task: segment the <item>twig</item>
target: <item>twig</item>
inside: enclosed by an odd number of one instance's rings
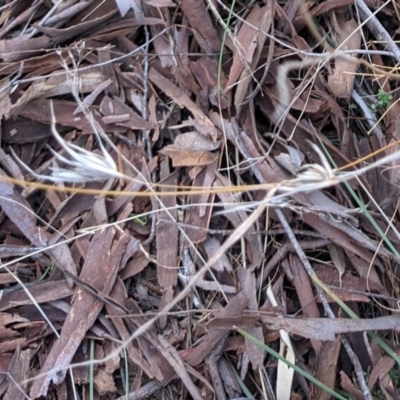
[[[280,208],[275,208],[275,211],[293,247],[305,268],[312,281],[315,282],[312,278],[317,276],[316,275],[308,259],[296,238],[283,213]],[[365,380],[361,365],[358,359],[351,348],[346,338],[342,334],[341,337],[342,342],[354,366],[357,378],[366,400],[373,400],[367,384]],[[336,318],[326,298],[324,291],[318,285],[314,283],[315,287],[325,311],[329,318]],[[240,133],[239,135],[237,129],[233,129],[235,138],[238,142],[242,154],[246,157],[248,156],[246,147],[241,144]],[[262,183],[267,183],[259,170],[257,165],[253,165],[252,170],[256,178]],[[330,175],[329,170],[329,165],[324,165],[328,173],[327,175]],[[272,198],[274,190],[273,190],[269,194]],[[232,123],[233,127],[235,127],[236,123]]]
[[[285,229],[289,239],[296,252],[303,264],[308,274],[313,281],[312,277],[317,277],[303,250],[299,244],[284,215],[280,209],[276,209],[275,211],[284,229]],[[357,379],[363,392],[365,399],[372,400],[372,396],[365,380],[361,365],[358,359],[344,335],[341,335],[341,340],[351,360],[356,372]],[[325,312],[329,318],[336,318],[326,298],[324,291],[319,286],[315,284],[316,290],[321,300]]]
[[[55,4],[53,6],[41,20],[37,25],[39,26],[43,26],[48,19],[55,13],[61,4],[64,0],[57,0],[59,1]],[[29,37],[33,37],[37,32],[38,34],[38,29],[34,27],[29,36]],[[88,6],[87,4],[86,7]]]
[[[146,43],[131,51],[118,57],[107,60],[101,63],[99,63],[80,68],[79,71],[80,72],[88,71],[93,69],[120,61],[133,55],[139,52],[145,48],[147,44]],[[47,78],[61,76],[69,75],[71,71],[65,70],[63,71],[49,74],[30,78],[24,79],[14,82],[13,81],[14,85],[21,85],[19,84],[34,82],[47,79]],[[156,38],[161,36],[172,27],[169,27],[164,29],[159,33],[149,40],[149,43],[153,42]],[[1,93],[8,88],[11,84],[8,84],[0,90],[0,94]]]
[[[144,25],[145,38],[145,42],[147,45],[144,49],[143,72],[144,73],[143,80],[142,108],[141,112],[142,114],[142,118],[147,121],[148,119],[148,108],[147,104],[148,96],[148,85],[149,63],[148,57],[149,47],[149,32],[148,27]],[[152,148],[152,144],[149,135],[149,130],[142,130],[142,140],[144,147],[145,145],[148,161],[150,161],[153,157]],[[156,230],[156,218],[155,214],[151,214],[151,226],[150,233],[148,237],[141,245],[146,245],[151,243],[154,239]],[[154,170],[151,176],[151,181],[154,183],[156,179],[156,174]]]
[[[363,21],[365,21],[368,28],[375,37],[378,40],[386,44],[386,46],[391,52],[396,59],[399,64],[400,60],[400,50],[398,46],[394,43],[391,37],[376,17],[375,14],[385,7],[387,4],[391,3],[391,0],[387,1],[373,13],[370,10],[363,0],[356,0],[357,9],[360,16]]]

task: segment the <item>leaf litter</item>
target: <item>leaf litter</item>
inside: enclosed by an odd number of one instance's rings
[[[0,396],[5,399],[70,398],[130,399],[159,398],[227,399],[231,398],[328,399],[331,395],[319,383],[333,390],[335,398],[396,399],[399,395],[398,333],[399,263],[398,116],[397,33],[398,12],[394,3],[366,1],[287,2],[265,1],[114,0],[9,2],[0,2],[0,114],[1,118],[0,187],[0,286]],[[283,359],[277,360],[235,330],[240,327],[261,343],[281,351]],[[285,357],[318,380],[311,382],[285,366]]]

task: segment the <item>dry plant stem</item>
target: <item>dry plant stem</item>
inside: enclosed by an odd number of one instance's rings
[[[390,0],[386,2],[373,14],[363,0],[356,0],[357,9],[360,16],[363,21],[365,21],[368,28],[375,37],[378,40],[384,43],[389,50],[391,51],[397,62],[400,62],[400,50],[397,45],[393,42],[392,38],[378,20],[375,15],[377,12],[391,2]]]
[[[148,109],[147,105],[148,93],[148,82],[149,64],[148,59],[149,39],[149,34],[148,27],[144,25],[145,36],[145,40],[147,45],[144,49],[143,72],[144,72],[143,81],[142,109],[142,118],[147,121],[148,119]],[[148,130],[143,130],[142,135],[142,139],[143,143],[146,148],[147,156],[149,161],[153,158],[152,149],[152,144],[150,139]],[[154,239],[156,230],[156,215],[152,213],[151,218],[151,228],[149,236],[142,244],[144,246],[151,243]],[[156,177],[155,171],[151,175],[151,179],[154,184]]]
[[[283,213],[279,208],[275,208],[275,211],[293,247],[298,255],[311,279],[316,276],[303,250],[299,244]],[[341,339],[343,344],[352,362],[355,369],[357,378],[366,400],[372,400],[371,394],[365,381],[361,365],[358,359],[351,348],[346,338],[342,334]],[[330,306],[322,289],[317,285],[315,285],[318,295],[319,295],[325,311],[329,318],[336,318]],[[232,124],[235,138],[244,156],[248,159],[249,155],[247,153],[246,148],[241,141],[238,127],[234,120],[232,120]],[[252,165],[251,168],[255,176],[259,181],[261,183],[267,183],[256,165]],[[269,196],[273,196],[274,189],[269,192]],[[268,194],[266,199],[268,199]]]
[[[299,244],[285,217],[280,209],[276,209],[275,211],[293,247],[303,264],[306,270],[310,277],[316,276],[303,250]],[[317,285],[315,285],[318,295],[319,295],[325,311],[327,315],[331,318],[336,318],[326,298],[325,294],[321,288]]]
[[[272,386],[270,377],[265,367],[264,366],[261,370],[260,368],[260,376],[262,375],[263,380],[262,378],[263,386],[264,384],[266,390],[266,394],[269,396],[264,396],[272,400],[276,400],[275,393]]]
[[[284,229],[285,229],[289,239],[296,252],[303,264],[308,274],[314,283],[313,277],[317,277],[303,250],[300,246],[284,215],[280,209],[276,209],[275,211]],[[365,380],[361,365],[357,357],[353,351],[345,336],[341,334],[341,340],[355,369],[356,375],[365,399],[372,400],[372,396]],[[324,292],[318,285],[314,284],[315,287],[320,298],[325,311],[329,318],[336,318],[327,300]]]
[[[40,6],[40,3],[34,3],[27,9],[19,14],[16,18],[0,31],[0,39],[7,35],[8,31],[9,32],[17,26],[28,20]],[[4,9],[6,7],[2,7],[1,6],[0,11]],[[7,5],[10,6],[11,4]]]
[[[38,24],[39,26],[43,26],[48,19],[55,13],[63,1],[64,0],[58,0],[58,1],[48,12],[42,19]],[[32,37],[38,32],[37,28],[34,28],[30,34],[30,37]]]
[[[81,11],[85,8],[87,8],[87,4],[86,6],[79,1],[75,0],[70,0],[64,1],[62,7],[60,7],[56,15],[55,15],[51,17],[46,21],[45,26],[49,26],[49,25],[53,26],[62,21],[71,18]],[[70,4],[67,4],[67,1],[69,1]]]
[[[361,109],[367,122],[371,129],[372,131],[372,128],[375,132],[381,145],[382,146],[383,146],[385,141],[385,137],[382,131],[380,126],[377,122],[376,116],[371,110],[361,97],[356,90],[353,90],[352,95],[353,100],[356,102]]]

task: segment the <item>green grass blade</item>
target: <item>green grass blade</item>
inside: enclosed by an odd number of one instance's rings
[[[373,217],[369,212],[365,205],[352,188],[348,182],[343,182],[353,198],[357,203],[376,231],[392,252],[400,262],[400,255],[399,253],[387,236],[376,222]],[[359,317],[329,289],[318,279],[312,279],[328,294],[332,297],[337,304],[341,306],[344,311],[353,319],[358,319]],[[368,335],[379,345],[382,350],[396,361],[399,366],[400,364],[400,357],[378,336],[372,332],[368,332]],[[331,164],[337,169],[337,166],[326,147],[317,135],[319,142]]]
[[[231,364],[229,360],[228,361],[232,368],[231,369],[233,372],[237,381],[246,397],[251,400],[255,400],[253,396],[243,381],[239,375],[236,370]]]
[[[274,357],[280,360],[296,371],[300,375],[307,379],[311,382],[336,398],[342,400],[348,400],[336,392],[335,391],[316,379],[311,375],[304,371],[300,368],[283,357],[278,353],[260,341],[253,337],[243,330],[239,328],[235,328],[237,331],[239,333],[262,349],[267,352]]]

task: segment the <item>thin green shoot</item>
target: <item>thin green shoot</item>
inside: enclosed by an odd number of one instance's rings
[[[36,282],[40,282],[46,279],[50,274],[50,272],[52,272],[54,268],[54,262],[51,262],[46,268],[42,275],[36,281]]]
[[[132,213],[131,215],[130,215],[137,224],[141,226],[146,226],[148,222],[148,218],[145,216],[139,216],[139,214]]]
[[[255,400],[253,396],[241,378],[237,372],[235,368],[234,369],[228,358],[228,361],[234,374],[237,381],[241,388],[242,388],[243,392],[247,398],[247,399],[254,400]]]

